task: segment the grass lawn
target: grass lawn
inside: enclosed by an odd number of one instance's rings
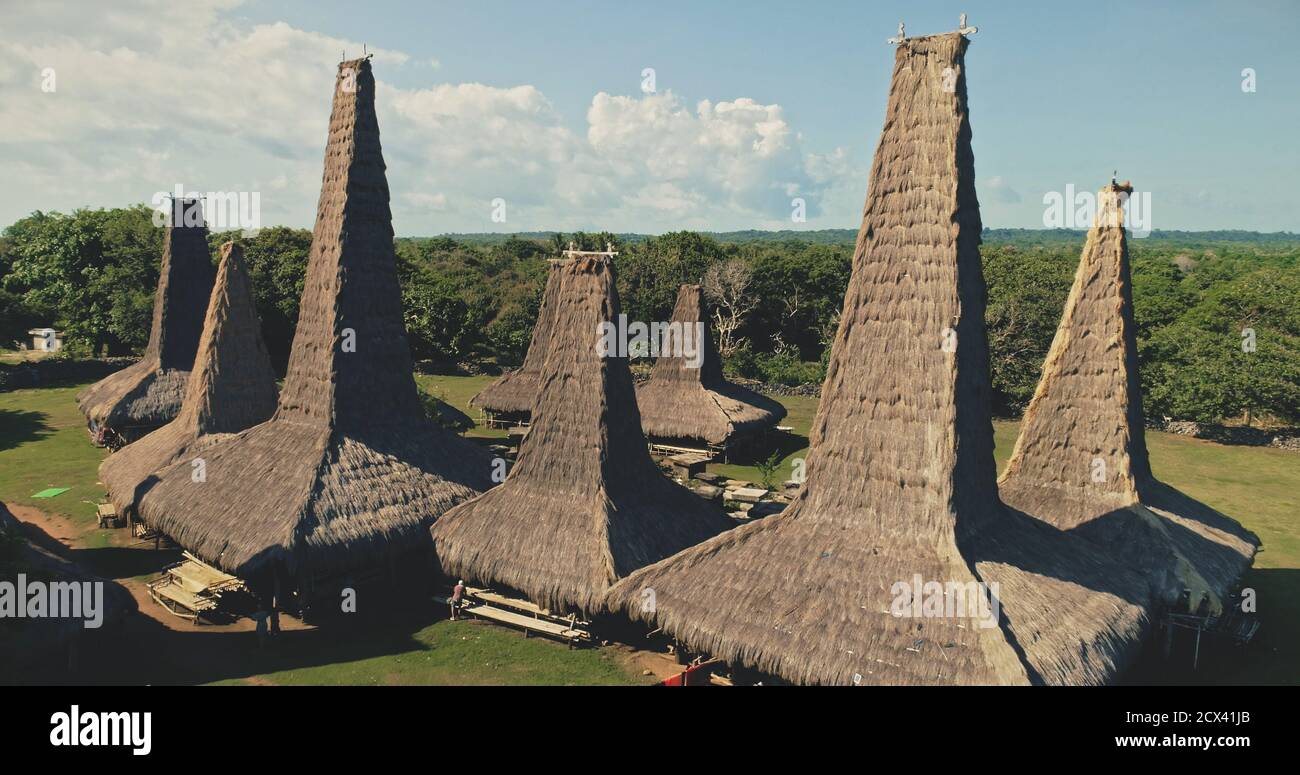
[[[1147,435],[1154,471],[1161,480],[1237,519],[1259,535],[1265,545],[1244,583],[1257,590],[1263,628],[1257,642],[1235,658],[1218,658],[1194,672],[1145,667],[1140,680],[1188,683],[1300,683],[1300,454],[1271,449],[1228,446],[1150,431]],[[291,683],[642,683],[644,679],[608,649],[569,650],[555,642],[522,638],[518,633],[483,624],[422,621],[415,624],[338,633],[312,639],[310,664],[291,654],[250,654],[248,668],[207,676],[185,674],[184,682]],[[81,547],[107,550],[104,557],[120,555],[123,532],[95,528],[93,504],[104,492],[96,482],[96,469],[104,453],[90,445],[73,397],[81,386],[22,390],[0,393],[0,500],[32,506],[73,519],[82,530]],[[783,398],[793,431],[782,444],[777,480],[789,479],[793,459],[805,456],[816,399]],[[467,403],[492,377],[438,377],[419,375],[416,379],[431,393],[477,418]],[[1018,429],[1015,422],[994,423],[998,465],[1005,463]],[[710,465],[713,472],[758,483],[762,479],[753,464]],[[53,499],[33,499],[29,496],[48,487],[72,488]],[[199,630],[185,637],[223,639],[245,635]],[[87,551],[82,558],[97,573],[113,566],[95,562],[96,551]],[[132,571],[106,574],[117,578],[138,578],[138,563],[128,563]],[[469,436],[500,437],[504,433],[475,428]]]
[[[468,376],[464,377],[446,376],[436,376],[417,374],[415,378],[420,387],[431,395],[464,412],[479,423],[481,419],[481,411],[469,405],[471,398],[498,377],[490,376]],[[481,425],[477,425],[464,435],[473,438],[504,438],[508,435],[505,429],[491,429]]]
[[[0,394],[0,500],[32,506],[91,524],[95,513],[94,505],[105,493],[97,483],[97,469],[106,452],[90,443],[84,419],[76,407],[75,396],[82,386],[16,390]],[[32,499],[31,495],[50,487],[70,487],[69,491],[48,499]]]
[[[251,678],[230,678],[214,684],[341,685],[595,685],[642,683],[652,679],[631,676],[611,649],[585,648],[571,651],[560,644],[534,638],[526,639],[518,632],[482,622],[442,620],[411,633],[374,631],[333,638],[312,653],[313,666],[276,669],[274,662],[296,658],[294,642],[279,644],[278,650],[287,656],[268,653],[254,655],[264,673]],[[353,652],[364,646],[378,655],[357,657]]]

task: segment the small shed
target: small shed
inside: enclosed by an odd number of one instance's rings
[[[28,334],[32,337],[31,350],[41,352],[56,352],[61,350],[63,346],[63,333],[52,328],[36,328],[28,330]]]

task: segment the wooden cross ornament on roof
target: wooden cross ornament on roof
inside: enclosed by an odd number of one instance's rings
[[[568,249],[563,251],[563,255],[570,258],[581,256],[601,256],[612,257],[618,255],[618,251],[614,251],[611,243],[607,242],[605,251],[591,250],[580,250],[575,248],[575,243],[570,241]]]

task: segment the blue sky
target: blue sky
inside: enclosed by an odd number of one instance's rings
[[[380,114],[398,234],[573,228],[658,232],[674,228],[856,228],[870,160],[881,126],[894,49],[885,42],[902,19],[913,35],[953,30],[961,11],[978,27],[966,60],[981,209],[987,226],[1041,227],[1045,192],[1096,189],[1114,169],[1152,195],[1154,228],[1300,230],[1300,148],[1300,3],[1086,3],[652,2],[333,3],[214,0],[184,4],[129,0],[122,11],[85,13],[68,6],[22,11],[0,36],[0,113],[29,127],[0,140],[0,154],[14,161],[22,194],[0,197],[0,224],[32,210],[124,204],[181,182],[198,190],[259,190],[267,222],[310,227],[318,188],[332,68],[343,48],[377,50]],[[33,94],[34,71],[49,64],[60,73],[58,94]],[[189,91],[153,81],[187,69],[203,69]],[[810,200],[808,222],[789,224],[790,195]],[[506,223],[492,222],[489,202],[500,197],[509,207]],[[641,90],[645,67],[655,68],[656,95]],[[1257,91],[1242,92],[1242,69],[1254,68]]]

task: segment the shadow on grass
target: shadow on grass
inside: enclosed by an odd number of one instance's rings
[[[96,575],[109,579],[127,579],[159,572],[166,567],[180,561],[182,557],[180,549],[164,545],[155,550],[151,542],[137,546],[86,548],[71,548],[32,523],[23,523],[23,532],[26,538],[34,544]]]
[[[1256,591],[1259,629],[1250,643],[1238,645],[1220,636],[1203,634],[1197,655],[1195,632],[1177,628],[1169,657],[1164,655],[1165,637],[1163,630],[1154,627],[1139,660],[1123,679],[1127,685],[1300,685],[1300,650],[1296,645],[1300,640],[1300,569],[1252,569],[1243,577],[1242,586]]]
[[[54,430],[48,423],[48,415],[42,412],[21,410],[0,409],[0,451],[7,450],[28,442],[38,441],[52,434]]]
[[[809,440],[808,436],[786,432],[774,432],[760,442],[746,446],[728,455],[728,463],[740,466],[752,466],[767,461],[773,453],[777,453],[777,461],[783,460],[790,455],[809,446]]]
[[[261,647],[256,632],[189,624],[177,618],[169,627],[145,614],[134,614],[111,634],[101,648],[90,654],[82,653],[76,670],[68,670],[62,654],[40,661],[18,679],[19,683],[93,685],[188,685],[249,678],[289,670],[326,666],[417,651],[426,647],[413,635],[436,620],[431,612],[424,616],[410,614],[379,617],[312,629],[285,630]]]
[[[142,613],[133,614],[110,631],[96,634],[93,648],[80,648],[75,669],[69,669],[67,648],[52,649],[49,654],[25,654],[23,669],[4,676],[0,670],[0,683],[96,685],[194,684],[246,678],[282,671],[324,666],[427,649],[414,635],[446,615],[442,606],[435,605],[427,594],[413,592],[390,594],[383,603],[353,615],[330,617],[322,627],[286,630],[262,648],[254,631],[193,624],[178,618],[165,622]],[[23,532],[30,541],[86,570],[109,579],[128,579],[155,574],[182,558],[178,548],[153,549],[152,545],[94,548],[70,548],[35,525],[26,522]],[[222,624],[236,620],[235,615],[221,617]],[[160,608],[155,612],[160,618],[169,616]],[[296,621],[284,614],[285,624]]]

